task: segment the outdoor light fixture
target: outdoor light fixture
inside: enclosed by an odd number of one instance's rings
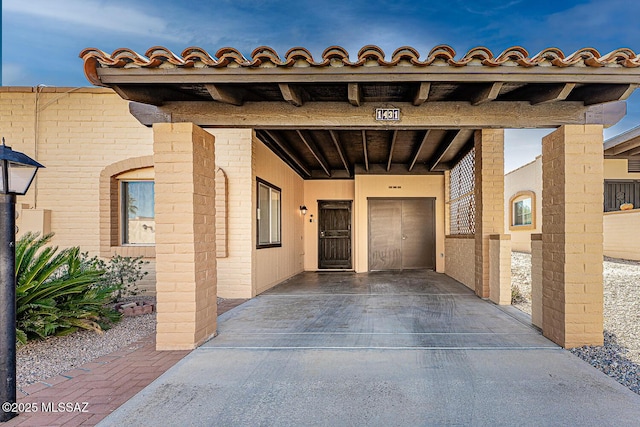
[[[38,169],[44,166],[22,153],[14,151],[6,145],[3,137],[0,147],[0,383],[0,403],[4,406],[0,413],[0,422],[8,421],[17,415],[15,411],[16,395],[16,305],[15,237],[16,233],[15,220],[15,211],[16,195],[25,195],[35,176]]]
[[[300,208],[300,210],[303,216],[306,215],[307,211],[307,209],[306,205],[301,205]]]

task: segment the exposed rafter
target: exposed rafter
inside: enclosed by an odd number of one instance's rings
[[[427,166],[430,171],[434,171],[450,149],[455,146],[460,145],[465,139],[469,138],[471,131],[465,130],[456,130],[447,132],[443,141],[439,145],[434,154],[428,162]]]
[[[289,84],[281,83],[278,85],[284,99],[284,100],[297,107],[303,106],[304,102],[302,92],[304,91],[298,86],[291,85]]]
[[[424,135],[414,154],[410,163],[409,166],[408,170],[411,171],[414,167],[422,150],[426,143],[431,130],[427,130]]]
[[[423,104],[427,100],[429,96],[429,92],[431,87],[431,83],[427,82],[421,82],[413,101],[413,105],[418,106]]]
[[[391,167],[393,155],[393,153],[395,146],[398,134],[398,130],[394,130],[392,136],[389,153],[388,157],[387,166],[386,170],[389,171]]]
[[[309,150],[320,165],[329,178],[331,175],[330,168],[325,159],[320,152],[318,148],[315,143],[311,139],[304,136],[300,130],[296,130],[299,137]]]
[[[287,157],[297,166],[298,170],[302,171],[306,175],[310,177],[312,174],[308,167],[307,167],[289,147],[286,143],[279,138],[274,132],[267,130],[262,131],[268,136]]]
[[[355,106],[360,106],[361,104],[361,92],[360,87],[358,83],[349,83],[348,86],[348,99],[351,104]]]
[[[350,177],[351,174],[351,169],[348,163],[341,143],[336,133],[332,130],[329,131],[329,132],[338,153],[343,165]]]
[[[120,97],[126,100],[158,106],[163,105],[163,99],[161,95],[161,91],[138,87],[129,87],[125,85],[114,85],[112,88]]]
[[[572,99],[574,94],[578,98],[584,99],[584,105],[592,105],[605,103],[613,101],[626,100],[637,87],[637,84],[620,84],[614,85],[598,84],[596,85],[587,85],[574,89],[574,90],[570,99]]]
[[[367,146],[366,129],[361,131],[362,136],[363,154],[364,158],[365,170],[369,171],[368,149]]]
[[[531,95],[531,104],[533,105],[552,102],[564,101],[568,97],[575,87],[577,83],[566,83],[564,84],[557,84],[545,91],[540,90],[535,93]]]
[[[494,83],[485,85],[480,92],[473,96],[471,100],[471,104],[475,106],[487,102],[495,100],[499,95],[502,88],[503,84],[502,82],[496,82]]]
[[[243,105],[243,91],[239,89],[235,89],[215,84],[204,84],[205,87],[211,96],[213,100],[223,103],[232,105],[239,106]]]

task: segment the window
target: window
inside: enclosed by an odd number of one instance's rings
[[[277,247],[281,246],[281,190],[265,181],[258,179],[257,186],[257,248]]]
[[[130,244],[151,245],[155,243],[155,223],[154,200],[154,181],[121,181],[121,203],[122,211],[121,216],[122,220],[122,244]]]
[[[531,198],[527,198],[514,203],[514,216],[513,225],[517,226],[524,225],[529,225],[532,223],[531,202]]]
[[[511,218],[510,225],[510,230],[529,230],[535,228],[535,193],[531,191],[525,191],[515,194],[510,200],[510,214]]]

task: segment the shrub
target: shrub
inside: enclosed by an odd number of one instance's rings
[[[16,242],[16,291],[17,313],[17,339],[22,344],[33,338],[42,338],[52,335],[66,335],[79,329],[86,329],[101,332],[120,318],[120,314],[105,305],[110,299],[114,289],[97,285],[105,271],[85,262],[77,247],[65,249],[58,252],[58,248],[45,246],[51,240],[52,234],[41,237],[37,234],[27,233]]]
[[[147,275],[148,271],[143,271],[144,265],[148,264],[148,261],[143,261],[142,256],[138,257],[125,257],[118,255],[114,256],[107,262],[96,257],[89,258],[87,253],[82,253],[85,265],[94,266],[99,269],[104,270],[105,274],[101,277],[98,285],[112,290],[112,294],[113,302],[117,302],[124,297],[137,295],[140,292],[136,284]]]
[[[511,290],[511,304],[516,304],[526,302],[526,298],[522,293],[520,289],[517,285],[512,285]]]

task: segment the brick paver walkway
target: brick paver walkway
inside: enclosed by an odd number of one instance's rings
[[[114,352],[96,359],[80,367],[40,382],[22,388],[28,395],[18,392],[18,403],[24,410],[17,417],[1,425],[9,427],[18,426],[93,426],[145,387],[189,353],[189,351],[155,351],[155,335],[151,335],[133,344],[127,349]],[[224,300],[218,306],[218,314],[222,314],[247,300]]]

